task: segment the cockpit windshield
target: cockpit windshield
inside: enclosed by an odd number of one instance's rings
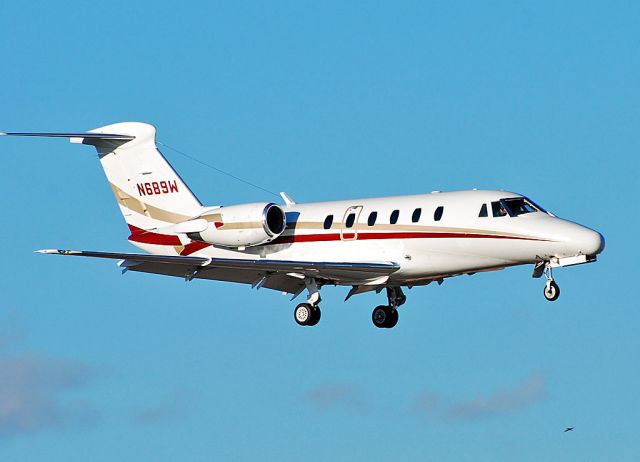
[[[547,213],[546,211],[537,205],[532,201],[525,197],[516,197],[514,198],[506,198],[500,200],[500,204],[505,208],[507,212],[511,217],[515,217],[523,214],[539,212]]]

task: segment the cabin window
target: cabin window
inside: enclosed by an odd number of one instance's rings
[[[421,214],[421,208],[416,208],[413,213],[412,216],[412,221],[413,223],[417,223],[419,221]]]
[[[481,208],[478,216],[481,217],[488,217],[488,215],[487,204],[482,204],[482,206]]]
[[[440,207],[437,207],[434,213],[434,221],[440,221],[442,217],[444,209],[444,207],[442,206],[438,206]]]
[[[399,210],[395,210],[391,213],[390,218],[390,223],[392,224],[396,224],[398,220],[399,216]]]
[[[506,208],[504,207],[500,201],[496,201],[491,203],[492,207],[492,213],[493,217],[503,217],[508,215]]]
[[[326,229],[330,229],[332,225],[333,221],[333,215],[329,215],[325,218],[323,226],[325,230]]]
[[[368,223],[368,226],[374,226],[377,218],[377,213],[378,212],[374,211],[370,213],[367,223]]]
[[[354,224],[356,215],[354,214],[356,213],[350,213],[347,217],[345,222],[346,228],[352,228]]]

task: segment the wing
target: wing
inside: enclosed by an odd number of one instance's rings
[[[182,277],[188,280],[197,278],[250,284],[258,288],[263,287],[295,294],[299,293],[305,288],[304,277],[313,277],[323,283],[331,283],[343,285],[384,284],[391,274],[400,268],[396,262],[315,262],[257,259],[231,259],[122,253],[47,249],[37,251],[38,253],[111,259],[116,259],[123,272],[132,271]]]

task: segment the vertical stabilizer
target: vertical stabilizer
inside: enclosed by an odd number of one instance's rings
[[[71,142],[94,145],[97,149],[101,163],[125,220],[133,232],[164,227],[187,220],[199,214],[202,205],[156,147],[155,138],[156,129],[153,125],[136,122],[125,122],[101,127],[88,132],[98,137],[71,137]],[[119,140],[100,138],[101,133],[112,133],[134,137],[130,140]]]

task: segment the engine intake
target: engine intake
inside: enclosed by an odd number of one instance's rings
[[[198,218],[207,222],[206,229],[196,233],[191,232],[186,234],[190,239],[224,247],[250,247],[270,242],[282,234],[286,226],[286,217],[284,212],[278,205],[271,203],[253,203],[219,208]]]

